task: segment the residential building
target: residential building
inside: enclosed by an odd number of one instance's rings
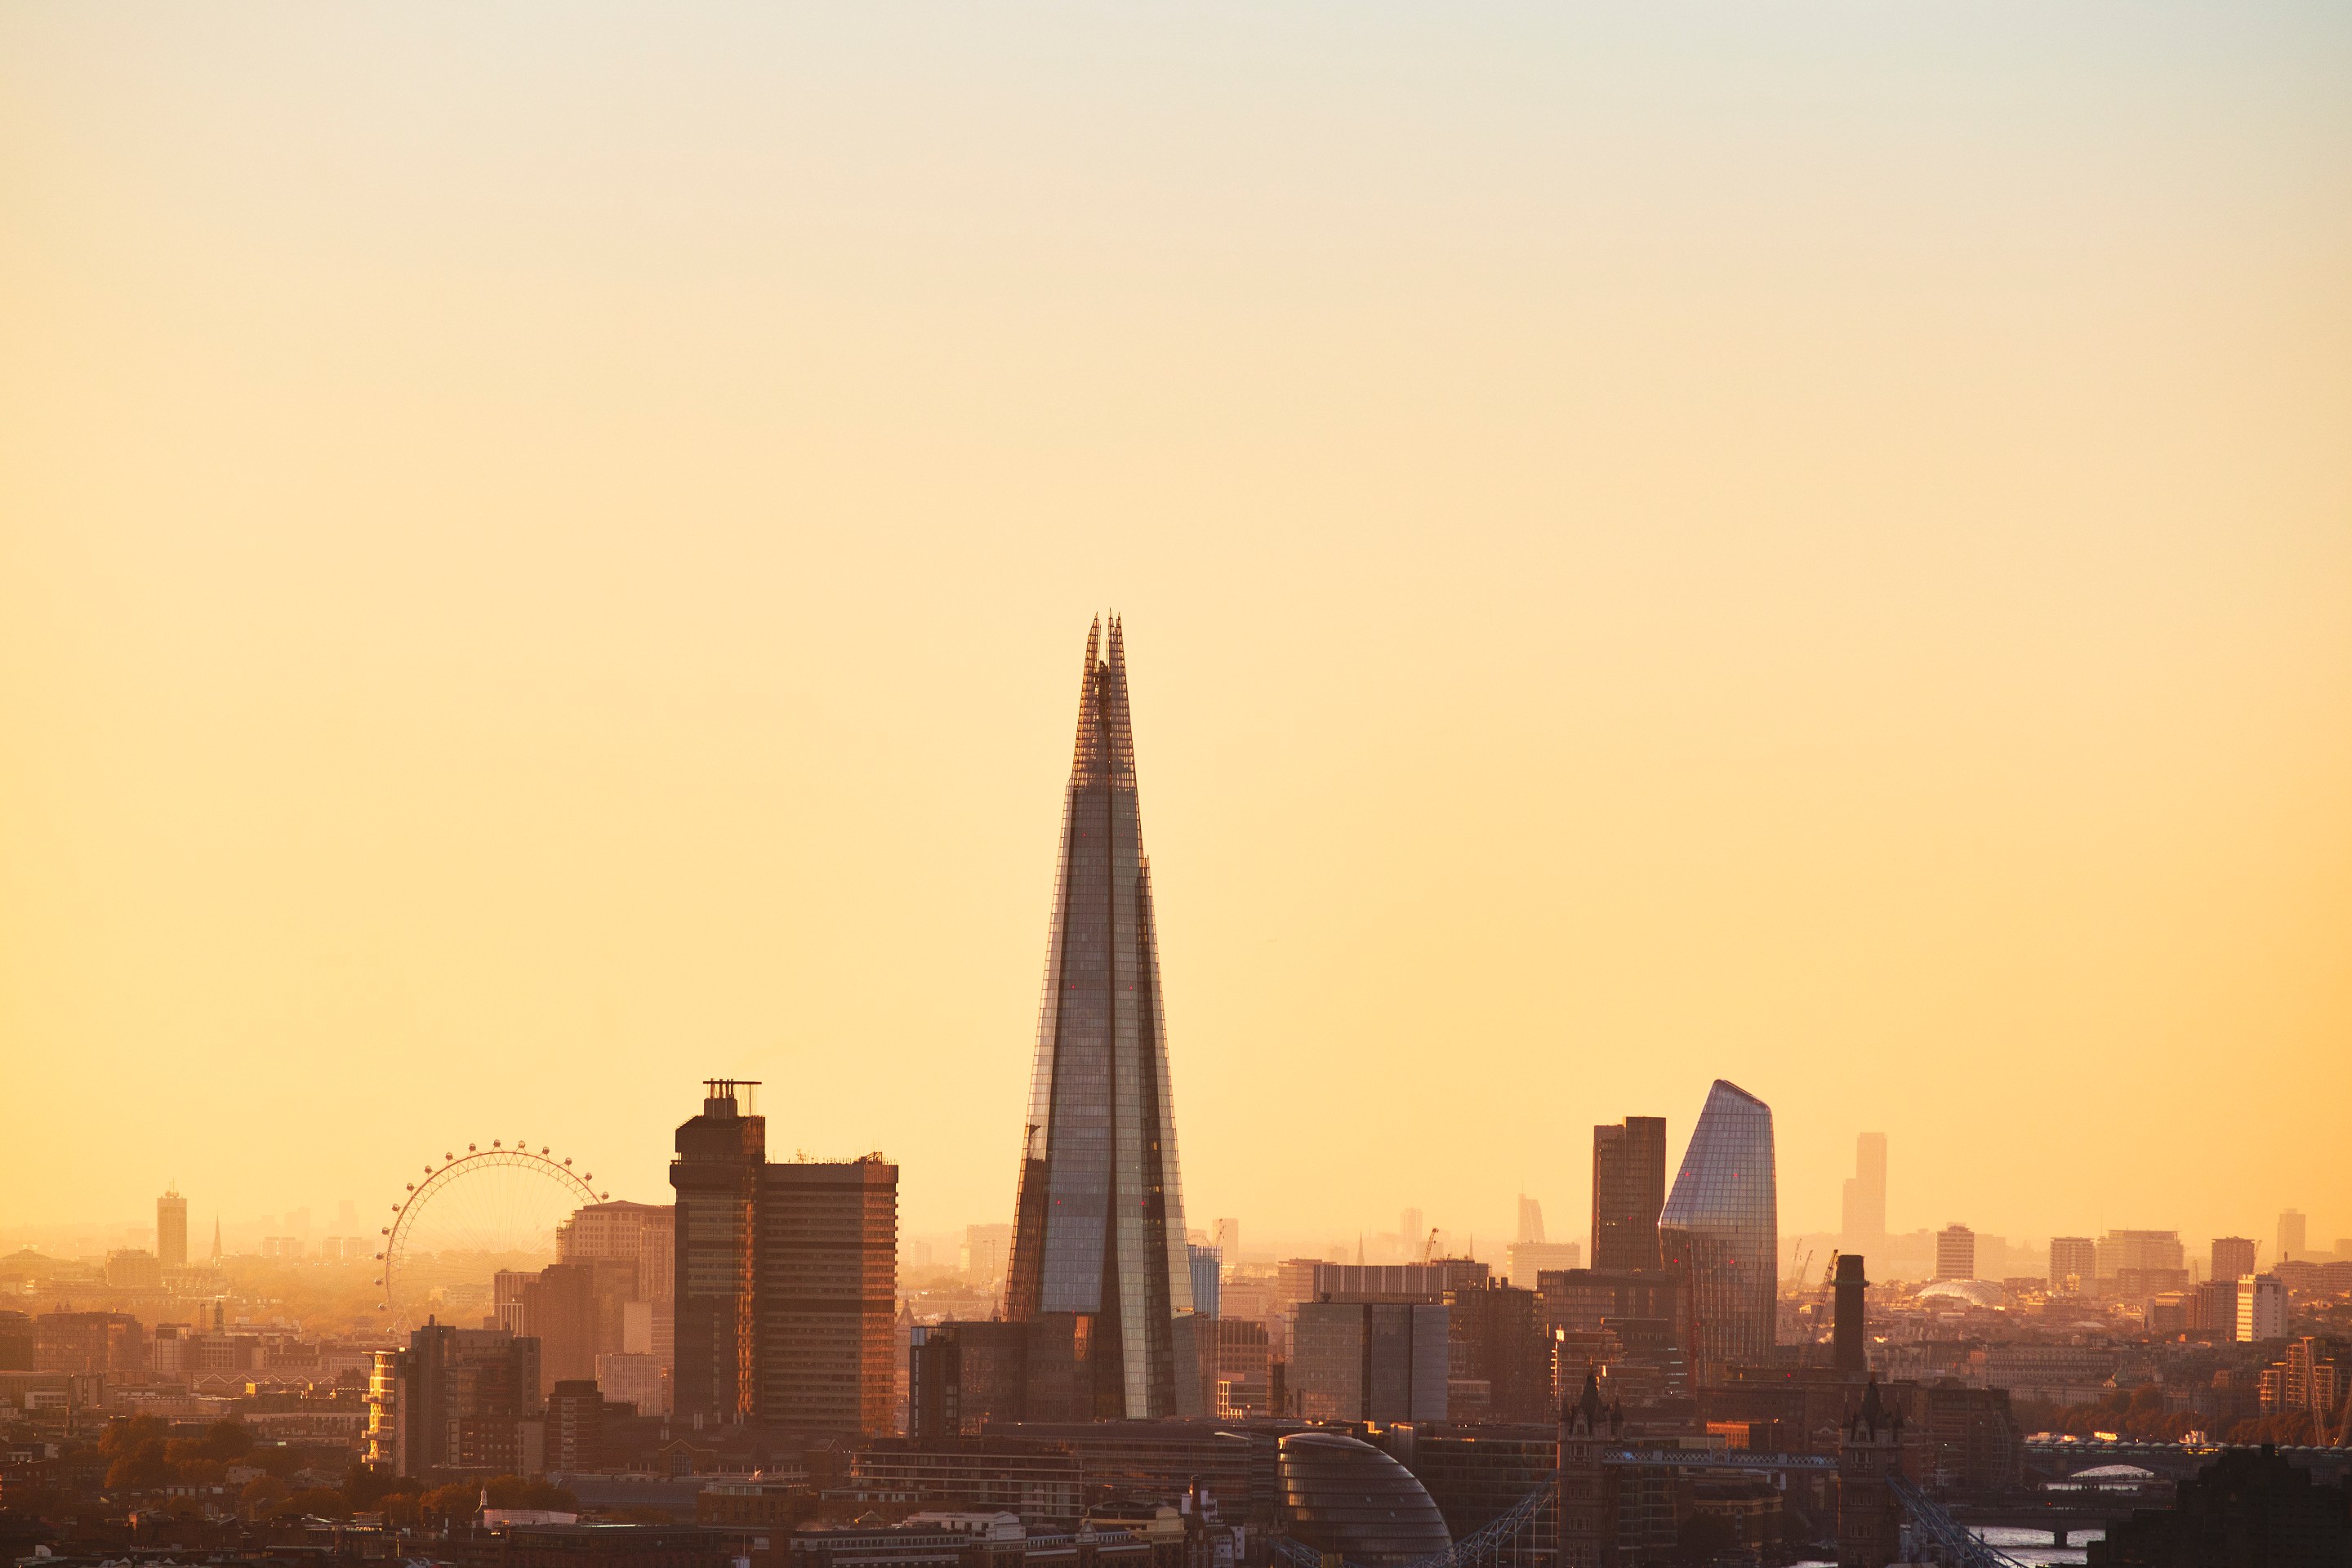
[[[2236,1340],[2240,1342],[2262,1342],[2285,1337],[2288,1306],[2286,1286],[2273,1273],[2244,1275],[2238,1279]]]
[[[1771,1111],[1764,1102],[1725,1079],[1713,1085],[1659,1220],[1660,1246],[1665,1266],[1686,1275],[1696,1342],[1695,1370],[1702,1384],[1723,1381],[1735,1363],[1760,1363],[1769,1357],[1775,1341],[1778,1251],[1776,1178]]]
[[[974,1285],[1000,1289],[1006,1278],[1013,1228],[1006,1224],[967,1225],[959,1258],[959,1268]]]
[[[2050,1242],[2049,1282],[2054,1290],[2071,1293],[2095,1288],[2097,1277],[2096,1245],[2092,1238],[2082,1237],[2057,1237]]]
[[[2211,1242],[2209,1279],[2217,1281],[2233,1281],[2241,1276],[2256,1272],[2257,1244],[2251,1238],[2232,1237],[2215,1237]]]
[[[1665,1200],[1666,1131],[1664,1118],[1631,1116],[1620,1124],[1594,1126],[1593,1136],[1591,1241],[1592,1268],[1603,1269],[1650,1268],[1659,1267],[1659,1215]]]
[[[1015,1321],[1066,1312],[1097,1319],[1103,1408],[1136,1420],[1198,1413],[1197,1340],[1181,1356],[1176,1319],[1193,1313],[1149,858],[1143,848],[1122,625],[1115,615],[1088,634],[1072,769],[1066,793],[1061,857],[1021,1171],[1005,1311]]]
[[[1972,1279],[1976,1278],[1976,1238],[1972,1230],[1963,1225],[1952,1224],[1937,1234],[1936,1279]]]
[[[620,1314],[617,1342],[602,1342],[612,1335],[601,1335],[597,1354],[652,1354],[668,1367],[675,1355],[675,1205],[610,1201],[580,1207],[557,1231],[557,1256],[562,1263],[629,1263],[634,1268],[632,1293],[624,1300],[635,1308]]]
[[[1540,1422],[1555,1412],[1550,1345],[1537,1291],[1489,1280],[1484,1288],[1451,1292],[1447,1294],[1449,1348],[1449,1408],[1454,1420],[1469,1418],[1472,1411],[1455,1407],[1457,1393],[1469,1392],[1472,1399],[1484,1404],[1483,1418],[1501,1422]]]
[[[407,1349],[377,1351],[371,1377],[365,1456],[370,1465],[412,1478],[437,1469],[477,1469],[494,1474],[537,1474],[546,1469],[539,1342],[501,1328],[467,1330],[431,1322],[411,1333]]]
[[[2277,1229],[2277,1261],[2282,1262],[2305,1258],[2308,1256],[2306,1246],[2306,1216],[2298,1210],[2291,1208],[2280,1214]]]

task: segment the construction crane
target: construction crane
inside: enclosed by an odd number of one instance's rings
[[[1433,1258],[1434,1247],[1440,1233],[1437,1227],[1433,1226],[1430,1231],[1424,1247],[1424,1265],[1429,1264]]]

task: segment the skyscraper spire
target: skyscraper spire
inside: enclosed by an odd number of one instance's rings
[[[1192,1302],[1149,868],[1142,845],[1121,622],[1097,618],[1088,637],[1061,848],[1006,1300],[1007,1317],[1020,1321],[1062,1312],[1091,1316],[1097,1413],[1140,1419],[1190,1412],[1178,1382],[1177,1319],[1191,1317]]]

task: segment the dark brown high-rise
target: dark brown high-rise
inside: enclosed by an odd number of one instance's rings
[[[1652,1269],[1660,1267],[1661,1257],[1657,1226],[1665,1194],[1666,1133],[1664,1118],[1630,1116],[1622,1124],[1595,1126],[1593,1133],[1591,1267],[1596,1269]]]
[[[675,1240],[676,1344],[674,1405],[677,1415],[850,1436],[887,1433],[893,1426],[897,1167],[875,1156],[845,1162],[766,1163],[763,1117],[744,1114],[737,1095],[751,1085],[711,1079],[700,1115],[679,1126],[670,1179],[678,1194]]]

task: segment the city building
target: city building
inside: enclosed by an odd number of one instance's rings
[[[1311,1421],[1442,1421],[1447,1419],[1451,1356],[1449,1309],[1442,1304],[1360,1301],[1312,1301],[1300,1304],[1294,1322],[1289,1385],[1299,1416]]]
[[[2235,1339],[2240,1342],[2261,1342],[2285,1337],[2288,1310],[2287,1292],[2284,1284],[2273,1273],[2242,1275],[2237,1281],[2237,1312]]]
[[[1522,1194],[1517,1198],[1517,1228],[1514,1239],[1517,1243],[1543,1243],[1546,1238],[1540,1201]]]
[[[1937,1279],[1972,1279],[1976,1278],[1976,1236],[1969,1227],[1954,1223],[1938,1233],[1937,1239],[1937,1263],[1935,1276]]]
[[[1336,1432],[1302,1431],[1280,1438],[1278,1466],[1289,1536],[1333,1561],[1347,1561],[1383,1568],[1446,1552],[1453,1542],[1443,1515],[1421,1482],[1400,1461],[1360,1439]]]
[[[1005,1279],[1013,1228],[1007,1224],[967,1225],[959,1257],[959,1268],[973,1283],[988,1287],[1000,1287]]]
[[[1506,1279],[1515,1287],[1531,1289],[1537,1288],[1539,1277],[1544,1272],[1574,1269],[1581,1266],[1582,1245],[1577,1242],[1552,1242],[1531,1240],[1513,1243],[1507,1249]]]
[[[1554,1413],[1551,1349],[1538,1291],[1489,1280],[1484,1288],[1448,1293],[1449,1375],[1448,1408],[1451,1419],[1514,1422],[1542,1421]]]
[[[2080,1237],[2060,1237],[2053,1238],[2050,1244],[2048,1280],[2053,1289],[2064,1292],[2074,1292],[2096,1287],[2096,1245],[2092,1238]]]
[[[950,1322],[914,1326],[910,1334],[908,1436],[919,1440],[981,1435],[989,1423],[1010,1423],[1028,1419],[1029,1345],[1033,1324],[995,1321]]]
[[[146,1335],[137,1317],[128,1313],[62,1310],[40,1314],[34,1319],[34,1370],[49,1373],[101,1374],[116,1381],[136,1381],[145,1374],[147,1360]]]
[[[1253,1415],[1278,1415],[1274,1395],[1272,1343],[1267,1323],[1249,1319],[1223,1317],[1216,1323],[1219,1388],[1216,1415],[1228,1420]]]
[[[1665,1199],[1666,1131],[1663,1117],[1629,1117],[1621,1124],[1594,1126],[1591,1197],[1591,1266],[1597,1269],[1654,1268],[1659,1266],[1659,1216]]]
[[[2227,1449],[2191,1479],[2179,1482],[2170,1507],[2134,1510],[2128,1519],[2109,1523],[2089,1554],[2091,1563],[2116,1568],[2174,1568],[2186,1564],[2324,1564],[2352,1561],[2352,1479],[2320,1485],[2312,1472],[2266,1446]]]
[[[2280,1214],[2277,1228],[2277,1262],[2285,1262],[2307,1257],[2306,1239],[2306,1217],[2298,1210],[2291,1208]]]
[[[2242,1276],[2256,1272],[2257,1244],[2248,1237],[2216,1237],[2210,1243],[2210,1263],[2208,1279],[2214,1281],[2232,1281]]]
[[[187,1264],[187,1203],[173,1186],[158,1198],[156,1207],[156,1256],[162,1268],[184,1268]]]
[[[2164,1230],[2111,1230],[2096,1243],[2096,1268],[2100,1288],[2114,1296],[2141,1300],[2159,1292],[2187,1289],[2190,1284],[2186,1250],[2177,1231]]]
[[[163,1290],[163,1265],[156,1256],[142,1249],[123,1249],[110,1252],[106,1262],[104,1275],[108,1288],[112,1291],[133,1293],[153,1293]]]
[[[1213,1246],[1188,1245],[1189,1273],[1195,1313],[1202,1318],[1216,1318],[1219,1314],[1223,1260],[1220,1249]]]
[[[1759,1363],[1768,1358],[1775,1342],[1778,1248],[1776,1179],[1771,1111],[1765,1103],[1725,1079],[1713,1084],[1658,1223],[1664,1265],[1685,1275],[1696,1343],[1695,1371],[1701,1383],[1723,1382],[1734,1363]]]
[[[501,1328],[467,1330],[430,1322],[411,1333],[407,1349],[377,1351],[369,1385],[369,1411],[364,1452],[368,1464],[394,1475],[415,1478],[438,1469],[473,1469],[493,1474],[538,1474],[546,1470],[539,1342]]]
[[[562,1264],[627,1263],[634,1267],[632,1293],[623,1300],[625,1310],[610,1342],[599,1342],[598,1354],[651,1354],[668,1367],[675,1353],[675,1206],[609,1200],[580,1208],[557,1229],[557,1257]]]
[[[1098,620],[1087,640],[1072,771],[1066,789],[1061,854],[1014,1224],[1005,1316],[1019,1321],[1061,1312],[1090,1316],[1105,1352],[1095,1356],[1104,1413],[1139,1419],[1192,1414],[1198,1355],[1189,1322],[1180,1348],[1177,1320],[1193,1313],[1149,862],[1143,848],[1122,627],[1109,617],[1107,658],[1098,658],[1103,628]]]
[[[764,1117],[744,1113],[738,1097],[754,1086],[736,1080],[708,1080],[702,1113],[679,1126],[670,1175],[678,1198],[675,1233],[675,1369],[671,1396],[676,1415],[725,1422],[752,1421],[809,1433],[865,1434],[894,1427],[898,1168],[876,1155],[845,1162],[766,1162]]]
[[[1868,1252],[1883,1247],[1886,1235],[1886,1197],[1887,1139],[1883,1132],[1863,1132],[1857,1138],[1856,1174],[1843,1182],[1841,1236],[1847,1249]]]

